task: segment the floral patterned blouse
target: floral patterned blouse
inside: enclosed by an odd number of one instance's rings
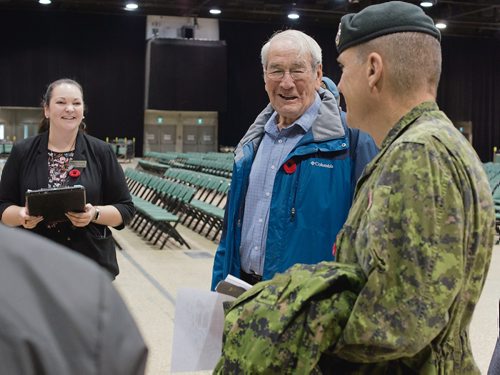
[[[51,188],[63,187],[67,185],[67,181],[68,173],[70,169],[70,163],[74,155],[74,151],[64,152],[55,152],[48,149],[48,171],[49,175],[48,180],[48,187]]]

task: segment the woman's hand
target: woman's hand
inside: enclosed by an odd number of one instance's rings
[[[27,229],[32,229],[36,227],[38,223],[42,221],[44,219],[43,216],[30,216],[26,207],[21,207],[19,211],[20,225]]]
[[[75,227],[84,227],[88,225],[92,220],[95,217],[96,211],[95,207],[89,203],[87,203],[85,207],[85,211],[83,212],[69,212],[65,214],[66,216],[71,222]]]

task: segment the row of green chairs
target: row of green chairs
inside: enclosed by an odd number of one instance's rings
[[[193,186],[199,189],[195,198],[198,199],[202,199],[207,200],[203,196],[210,192],[219,191],[221,185],[226,185],[230,183],[230,179],[200,172],[178,168],[170,168],[165,171],[164,176],[166,178]]]
[[[172,161],[174,161],[180,157],[181,157],[182,153],[172,152],[156,152],[150,151],[144,153],[144,158],[151,159],[152,161],[156,161],[163,164],[168,164]]]
[[[233,153],[219,153],[215,152],[201,153],[184,153],[168,152],[164,153],[154,152],[145,152],[145,158],[149,158],[150,160],[169,165],[170,167],[187,169],[229,178],[232,174],[233,158]]]
[[[223,152],[225,153],[219,152],[207,152],[209,153],[205,153],[203,158],[207,160],[219,160],[223,161],[227,160],[232,162],[234,158],[234,154],[230,152]]]
[[[489,162],[484,164],[484,168],[488,177],[492,191],[495,190],[500,182],[500,163],[493,163]]]
[[[224,215],[224,211],[231,181],[226,178],[189,170],[171,168],[165,172],[164,177],[170,179],[196,187],[198,191],[195,197],[187,206],[186,215],[182,218],[182,223],[193,230],[208,237],[215,240],[221,232]]]
[[[165,173],[165,177],[174,179],[178,181],[197,186],[199,190],[195,198],[188,205],[187,215],[183,216],[182,223],[193,230],[208,237],[215,240],[221,232],[224,215],[224,211],[230,186],[230,180],[226,178],[216,176],[199,172],[176,169],[170,169]]]
[[[233,153],[211,152],[190,152],[186,153],[170,151],[171,152],[165,152],[147,151],[144,153],[144,157],[150,159],[154,159],[158,161],[170,161],[175,159],[184,160],[192,159],[196,159],[203,160],[201,159],[214,160],[233,160]]]
[[[489,180],[490,186],[492,192],[495,208],[496,226],[496,230],[498,237],[496,244],[500,244],[500,163],[485,163],[484,167]]]
[[[142,169],[149,172],[152,172],[159,175],[163,175],[168,168],[170,168],[168,165],[149,160],[143,159],[139,159],[138,162],[138,166]]]
[[[226,177],[230,177],[232,173],[233,160],[221,160],[199,159],[187,159],[184,163],[186,168],[202,172],[216,175]]]
[[[8,142],[6,143],[0,143],[0,154],[4,154],[6,155],[10,154],[12,150],[13,144],[12,142]]]
[[[183,214],[187,203],[192,199],[196,191],[195,189],[186,185],[173,182],[151,174],[129,168],[125,170],[125,176],[136,207],[136,215],[130,225],[133,229],[155,245],[160,242],[160,249],[163,249],[169,238],[172,238],[182,245],[190,249],[189,245],[177,230],[176,227],[179,222],[179,216]]]

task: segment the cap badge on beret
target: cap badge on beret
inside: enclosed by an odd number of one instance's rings
[[[340,43],[341,31],[341,23],[339,23],[338,31],[336,35],[335,42],[337,49]]]

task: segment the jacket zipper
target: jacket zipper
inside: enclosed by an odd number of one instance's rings
[[[301,167],[300,163],[301,162],[297,163],[297,172],[296,170],[297,175],[294,182],[293,187],[293,196],[290,213],[290,220],[292,223],[295,219],[296,213],[296,206],[295,208],[297,193],[298,188],[298,184],[300,177],[300,173]]]
[[[238,209],[237,224],[237,228],[241,229],[242,223],[243,212],[244,212],[245,201],[244,197],[243,199],[239,198],[241,199],[240,204]],[[247,176],[246,174],[246,179],[243,183],[243,188],[242,193],[244,190],[244,196],[246,196],[249,182],[249,179],[250,169]],[[251,169],[251,164],[250,166],[246,165],[241,166],[244,170],[248,168]],[[249,161],[244,161],[245,164],[249,163],[247,162]],[[256,152],[257,151],[254,151],[254,157]],[[254,159],[255,158],[252,158],[252,164]]]

